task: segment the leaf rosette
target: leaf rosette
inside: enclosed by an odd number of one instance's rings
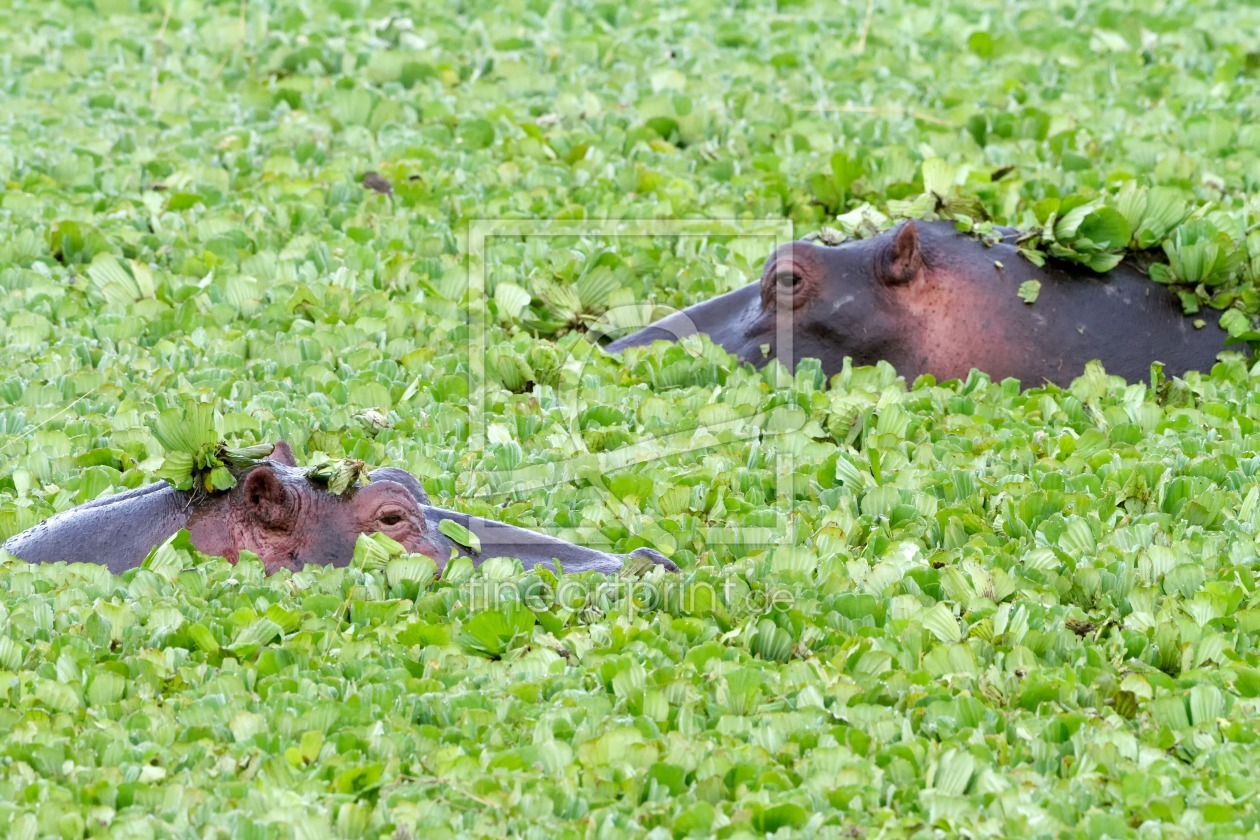
[[[218,431],[223,419],[213,404],[189,400],[183,407],[163,410],[149,424],[149,428],[164,450],[166,457],[155,475],[181,491],[199,490],[209,493],[228,491],[236,485],[236,473],[263,460],[273,453],[273,444],[260,444],[243,447],[229,447]]]

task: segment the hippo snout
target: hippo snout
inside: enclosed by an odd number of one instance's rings
[[[443,550],[431,537],[427,537],[405,546],[408,552],[426,556],[434,560],[440,571],[450,558],[450,550]]]
[[[649,326],[631,335],[625,336],[607,345],[606,348],[609,352],[618,353],[630,347],[649,345],[657,341],[675,342],[681,338],[696,332],[693,324],[679,320],[678,328],[672,329],[667,326]]]

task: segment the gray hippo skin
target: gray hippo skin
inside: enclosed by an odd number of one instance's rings
[[[1017,251],[1014,230],[991,248],[948,221],[907,221],[894,229],[868,239],[827,246],[800,241],[783,246],[768,258],[760,281],[673,314],[606,347],[611,352],[702,332],[741,360],[759,366],[776,357],[791,369],[800,358],[818,358],[828,376],[839,372],[847,355],[859,366],[887,360],[907,379],[929,373],[940,379],[965,378],[973,367],[997,380],[1013,376],[1029,388],[1049,381],[1063,386],[1082,373],[1087,362],[1100,359],[1107,372],[1135,382],[1148,377],[1151,362],[1162,361],[1170,375],[1211,368],[1228,337],[1213,311],[1203,314],[1204,327],[1196,328],[1172,292],[1125,263],[1104,275],[1053,260],[1038,268]],[[1030,305],[1017,295],[1021,283],[1039,280],[1039,297]]]
[[[520,559],[527,569],[539,564],[553,569],[557,558],[565,572],[593,571],[614,574],[623,568],[625,556],[611,555],[516,527],[433,507],[417,479],[405,470],[384,467],[371,473],[371,483],[340,496],[329,493],[294,465],[290,449],[281,442],[270,459],[241,473],[235,488],[224,493],[198,497],[162,482],[87,503],[59,514],[9,539],[2,548],[27,562],[86,561],[100,563],[116,574],[140,565],[151,550],[180,529],[188,528],[193,545],[204,553],[236,561],[242,549],[258,554],[269,574],[283,568],[297,570],[309,564],[346,566],[351,560],[360,533],[383,532],[412,552],[431,556],[442,570],[454,551],[477,562],[497,555]],[[442,519],[453,519],[479,537],[482,549],[475,554],[439,532]],[[678,571],[673,563],[652,549],[640,548],[627,556],[644,558],[671,571]]]

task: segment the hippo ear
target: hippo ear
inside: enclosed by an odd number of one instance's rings
[[[918,228],[913,220],[907,220],[894,236],[886,272],[886,282],[893,284],[906,284],[918,278],[923,268],[923,261]]]
[[[281,528],[289,521],[291,502],[290,493],[269,466],[262,465],[251,470],[244,481],[243,493],[247,513],[251,518],[269,528]]]
[[[293,452],[285,440],[277,440],[269,459],[286,466],[297,467]]]

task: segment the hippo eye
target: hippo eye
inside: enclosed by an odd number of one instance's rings
[[[378,522],[387,526],[393,526],[398,524],[404,520],[405,516],[402,511],[395,509],[387,509],[378,514]]]
[[[776,284],[781,290],[792,291],[796,289],[801,283],[801,277],[794,271],[781,271],[776,276]]]

